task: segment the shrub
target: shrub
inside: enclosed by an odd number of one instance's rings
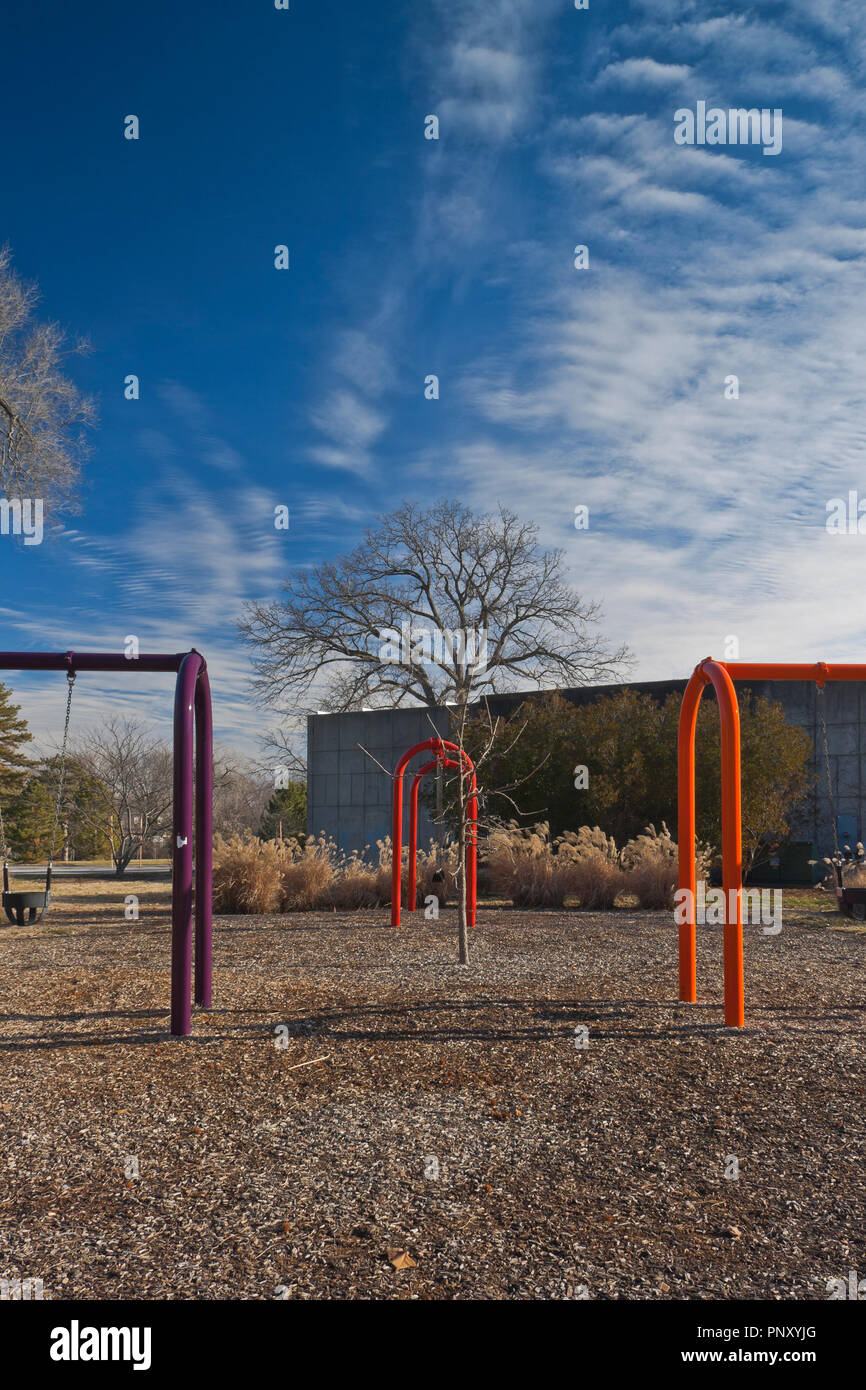
[[[283,856],[276,842],[264,841],[248,834],[233,836],[226,840],[217,835],[214,846],[213,893],[214,909],[219,912],[232,913],[264,914],[275,911],[280,901],[283,866]]]
[[[368,850],[346,854],[322,834],[316,837],[263,841],[249,834],[228,839],[216,838],[214,850],[214,906],[217,911],[231,913],[261,913],[307,911],[320,909],[347,910],[382,907],[391,902],[391,843],[389,837],[377,843],[377,862],[368,861]],[[419,847],[417,859],[417,901],[421,908],[427,895],[436,894],[442,907],[447,900],[449,882],[454,883],[456,868],[456,847],[447,846],[444,857],[445,883],[433,883],[432,878],[438,864],[438,856],[432,841],[428,850]],[[404,850],[403,879],[404,901],[408,885],[408,850]]]
[[[303,844],[297,839],[283,840],[282,865],[278,906],[280,911],[302,911],[333,905],[330,900],[337,851],[334,843],[321,835],[307,839]]]
[[[614,838],[608,836],[598,827],[581,826],[577,832],[567,831],[560,838],[560,853],[565,855],[571,868],[570,879],[572,893],[578,898],[581,908],[588,910],[612,908],[618,896],[624,889],[626,880],[622,870],[620,856]]]
[[[628,688],[578,706],[551,692],[532,695],[498,724],[491,747],[488,714],[481,712],[468,722],[465,732],[466,751],[476,760],[486,750],[483,779],[489,789],[531,784],[534,804],[544,806],[554,838],[578,821],[603,824],[623,844],[651,820],[658,825],[677,796],[677,744],[681,695],[672,693],[663,703]],[[787,723],[781,704],[740,690],[740,704],[744,867],[749,868],[787,838],[792,818],[803,807],[813,781],[811,740],[803,729]],[[699,711],[696,736],[697,781],[702,790],[698,812],[699,833],[706,839],[720,839],[720,727],[717,708],[705,701]],[[589,773],[588,786],[576,789],[569,771],[585,764]]]
[[[664,821],[659,832],[652,823],[639,835],[628,842],[622,851],[621,861],[626,872],[627,891],[635,895],[641,908],[652,910],[673,910],[674,896],[678,883],[678,847]],[[696,875],[698,879],[707,877],[712,856],[712,847],[698,842],[696,846]]]
[[[446,844],[443,848],[441,867],[444,876],[442,880],[434,882],[433,877],[440,866],[440,859],[435,842],[431,839],[427,850],[418,849],[417,870],[417,900],[419,908],[423,908],[425,899],[429,896],[435,896],[438,900],[440,908],[446,906],[452,894],[456,897],[458,892],[457,875],[457,846],[453,843]]]
[[[666,824],[662,822],[662,829],[659,833],[653,824],[646,827],[642,833],[628,842],[622,850],[622,863],[626,873],[628,891],[636,896],[640,907],[651,910],[673,909],[678,877],[677,845],[672,838]]]
[[[559,853],[562,841],[551,842],[548,822],[541,822],[531,827],[521,827],[512,821],[505,825],[493,828],[481,847],[489,886],[495,895],[509,898],[516,907],[562,907],[567,896],[573,892],[573,862],[569,855]]]
[[[493,828],[479,846],[480,865],[490,891],[522,908],[562,908],[568,898],[576,899],[584,910],[612,909],[621,893],[633,894],[644,909],[671,909],[677,881],[677,847],[663,821],[659,832],[652,823],[620,851],[614,840],[598,827],[585,826],[552,839],[546,822],[523,828],[513,821]],[[368,858],[368,850],[346,854],[322,834],[305,840],[263,841],[249,834],[224,840],[217,836],[214,855],[214,907],[221,912],[260,913],[377,908],[389,904],[391,896],[391,839],[378,840],[375,863]],[[432,882],[440,860],[433,840],[427,849],[419,848],[417,860],[417,909],[433,894],[443,907],[456,884],[457,848],[453,843],[444,848],[444,882]],[[699,878],[707,874],[711,847],[698,844],[697,869]],[[408,850],[404,849],[402,877],[404,900],[407,892]]]
[[[817,884],[821,890],[835,893],[838,887],[838,880],[835,864],[840,866],[843,887],[866,887],[866,852],[862,843],[857,842],[854,856],[847,859],[837,852],[837,858],[826,856],[821,860],[808,860],[810,865],[821,863],[827,866],[825,877]],[[847,845],[845,849],[850,856],[850,851]]]
[[[493,829],[483,847],[485,870],[492,893],[509,898],[518,907],[563,907],[566,898],[576,898],[584,910],[612,909],[621,894],[634,894],[643,909],[673,909],[677,878],[677,847],[663,821],[661,832],[651,824],[620,851],[614,839],[596,826],[583,826],[551,840],[549,824],[543,821],[528,829],[513,821]],[[707,874],[711,852],[709,845],[697,845],[697,867],[699,876]]]

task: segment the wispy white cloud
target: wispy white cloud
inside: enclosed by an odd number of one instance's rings
[[[865,292],[866,139],[850,91],[862,68],[866,14],[842,3],[807,7],[817,24],[786,24],[785,16],[713,15],[708,4],[651,2],[642,21],[621,27],[598,43],[597,90],[607,107],[553,120],[535,139],[539,169],[551,182],[554,211],[533,254],[533,294],[525,294],[522,316],[510,315],[507,345],[498,339],[463,377],[466,415],[456,430],[448,462],[421,449],[415,462],[419,479],[443,479],[479,507],[499,499],[538,521],[546,542],[563,545],[577,585],[605,602],[609,626],[632,643],[642,676],[682,674],[732,632],[740,637],[742,656],[781,658],[829,649],[841,660],[863,650],[865,619],[839,633],[827,627],[840,593],[854,587],[863,557],[860,537],[830,537],[825,530],[826,500],[863,485],[862,365],[866,336],[859,308]],[[776,105],[799,96],[809,99],[808,117],[785,109],[784,155],[772,169],[743,150],[675,148],[671,134],[678,87],[722,105]],[[591,245],[590,270],[565,269],[563,247],[578,241]],[[821,49],[816,28],[843,39],[842,16],[853,25],[845,51]],[[591,506],[592,530],[575,534],[571,519],[577,502]],[[725,379],[739,377],[740,399],[725,399]],[[606,109],[619,91],[629,100],[625,112]]]
[[[388,418],[355,392],[345,388],[339,388],[331,391],[325,399],[312,413],[312,422],[329,441],[325,447],[316,446],[311,451],[312,457],[323,466],[343,468],[363,476],[368,474],[370,466],[369,450],[386,428]]]
[[[635,87],[664,88],[681,85],[693,74],[691,67],[685,64],[661,63],[650,57],[641,58],[630,58],[607,64],[599,74],[596,80],[599,86],[614,85],[626,88]]]

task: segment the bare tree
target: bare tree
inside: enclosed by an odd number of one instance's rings
[[[599,604],[585,600],[564,580],[562,551],[539,549],[537,528],[500,506],[494,514],[478,515],[458,503],[445,501],[425,510],[406,503],[367,532],[361,544],[350,553],[291,576],[279,601],[249,605],[240,631],[258,651],[256,689],[265,703],[297,712],[319,679],[325,678],[324,698],[332,711],[357,708],[362,702],[381,705],[457,703],[461,707],[484,693],[502,689],[516,677],[540,683],[583,684],[617,674],[628,656],[624,647],[611,652],[597,631]]]
[[[173,759],[170,747],[154,737],[145,726],[130,720],[109,718],[102,725],[85,733],[72,749],[69,756],[94,780],[97,791],[86,804],[77,807],[82,819],[102,832],[110,844],[112,860],[118,875],[123,874],[141,842],[171,830],[173,791]]]
[[[214,832],[226,837],[249,830],[258,833],[264,814],[273,792],[273,780],[252,763],[229,750],[217,749],[214,758],[214,789],[213,810]]]
[[[38,321],[34,313],[39,294],[35,285],[24,281],[12,270],[10,248],[0,246],[0,495],[9,498],[35,498],[69,505],[74,498],[82,460],[86,453],[86,431],[95,421],[94,401],[84,396],[64,372],[64,362],[70,355],[87,351],[85,341],[68,342],[66,333],[55,323]]]

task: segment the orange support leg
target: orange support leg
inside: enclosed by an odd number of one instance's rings
[[[739,710],[734,684],[725,665],[708,658],[695,669],[684,694],[678,733],[678,880],[680,889],[688,890],[684,919],[679,928],[679,998],[687,1002],[696,1002],[696,938],[695,915],[696,891],[695,849],[695,762],[694,743],[698,709],[705,686],[712,682],[719,708],[721,728],[722,840],[723,888],[725,897],[724,956],[725,1023],[729,1026],[744,1025],[740,739]]]

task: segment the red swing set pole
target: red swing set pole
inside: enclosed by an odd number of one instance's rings
[[[403,784],[406,767],[416,754],[430,750],[436,753],[431,766],[438,761],[447,761],[449,752],[461,755],[458,745],[446,740],[431,738],[412,747],[399,760],[393,776],[391,925],[396,927],[400,926],[402,886],[402,852]],[[472,761],[464,750],[462,757],[464,775],[471,774],[467,811],[466,859],[465,867],[466,881],[467,922],[471,926],[475,925],[477,898],[477,788],[475,770]],[[417,839],[417,817],[414,825]],[[410,826],[410,858],[412,840]],[[417,816],[417,796],[415,796],[416,815]]]
[[[418,799],[421,781],[426,774],[438,766],[456,769],[459,765],[456,760],[444,758],[435,758],[424,765],[415,773],[410,792],[409,849],[407,896],[407,910],[414,912],[416,907]]]

